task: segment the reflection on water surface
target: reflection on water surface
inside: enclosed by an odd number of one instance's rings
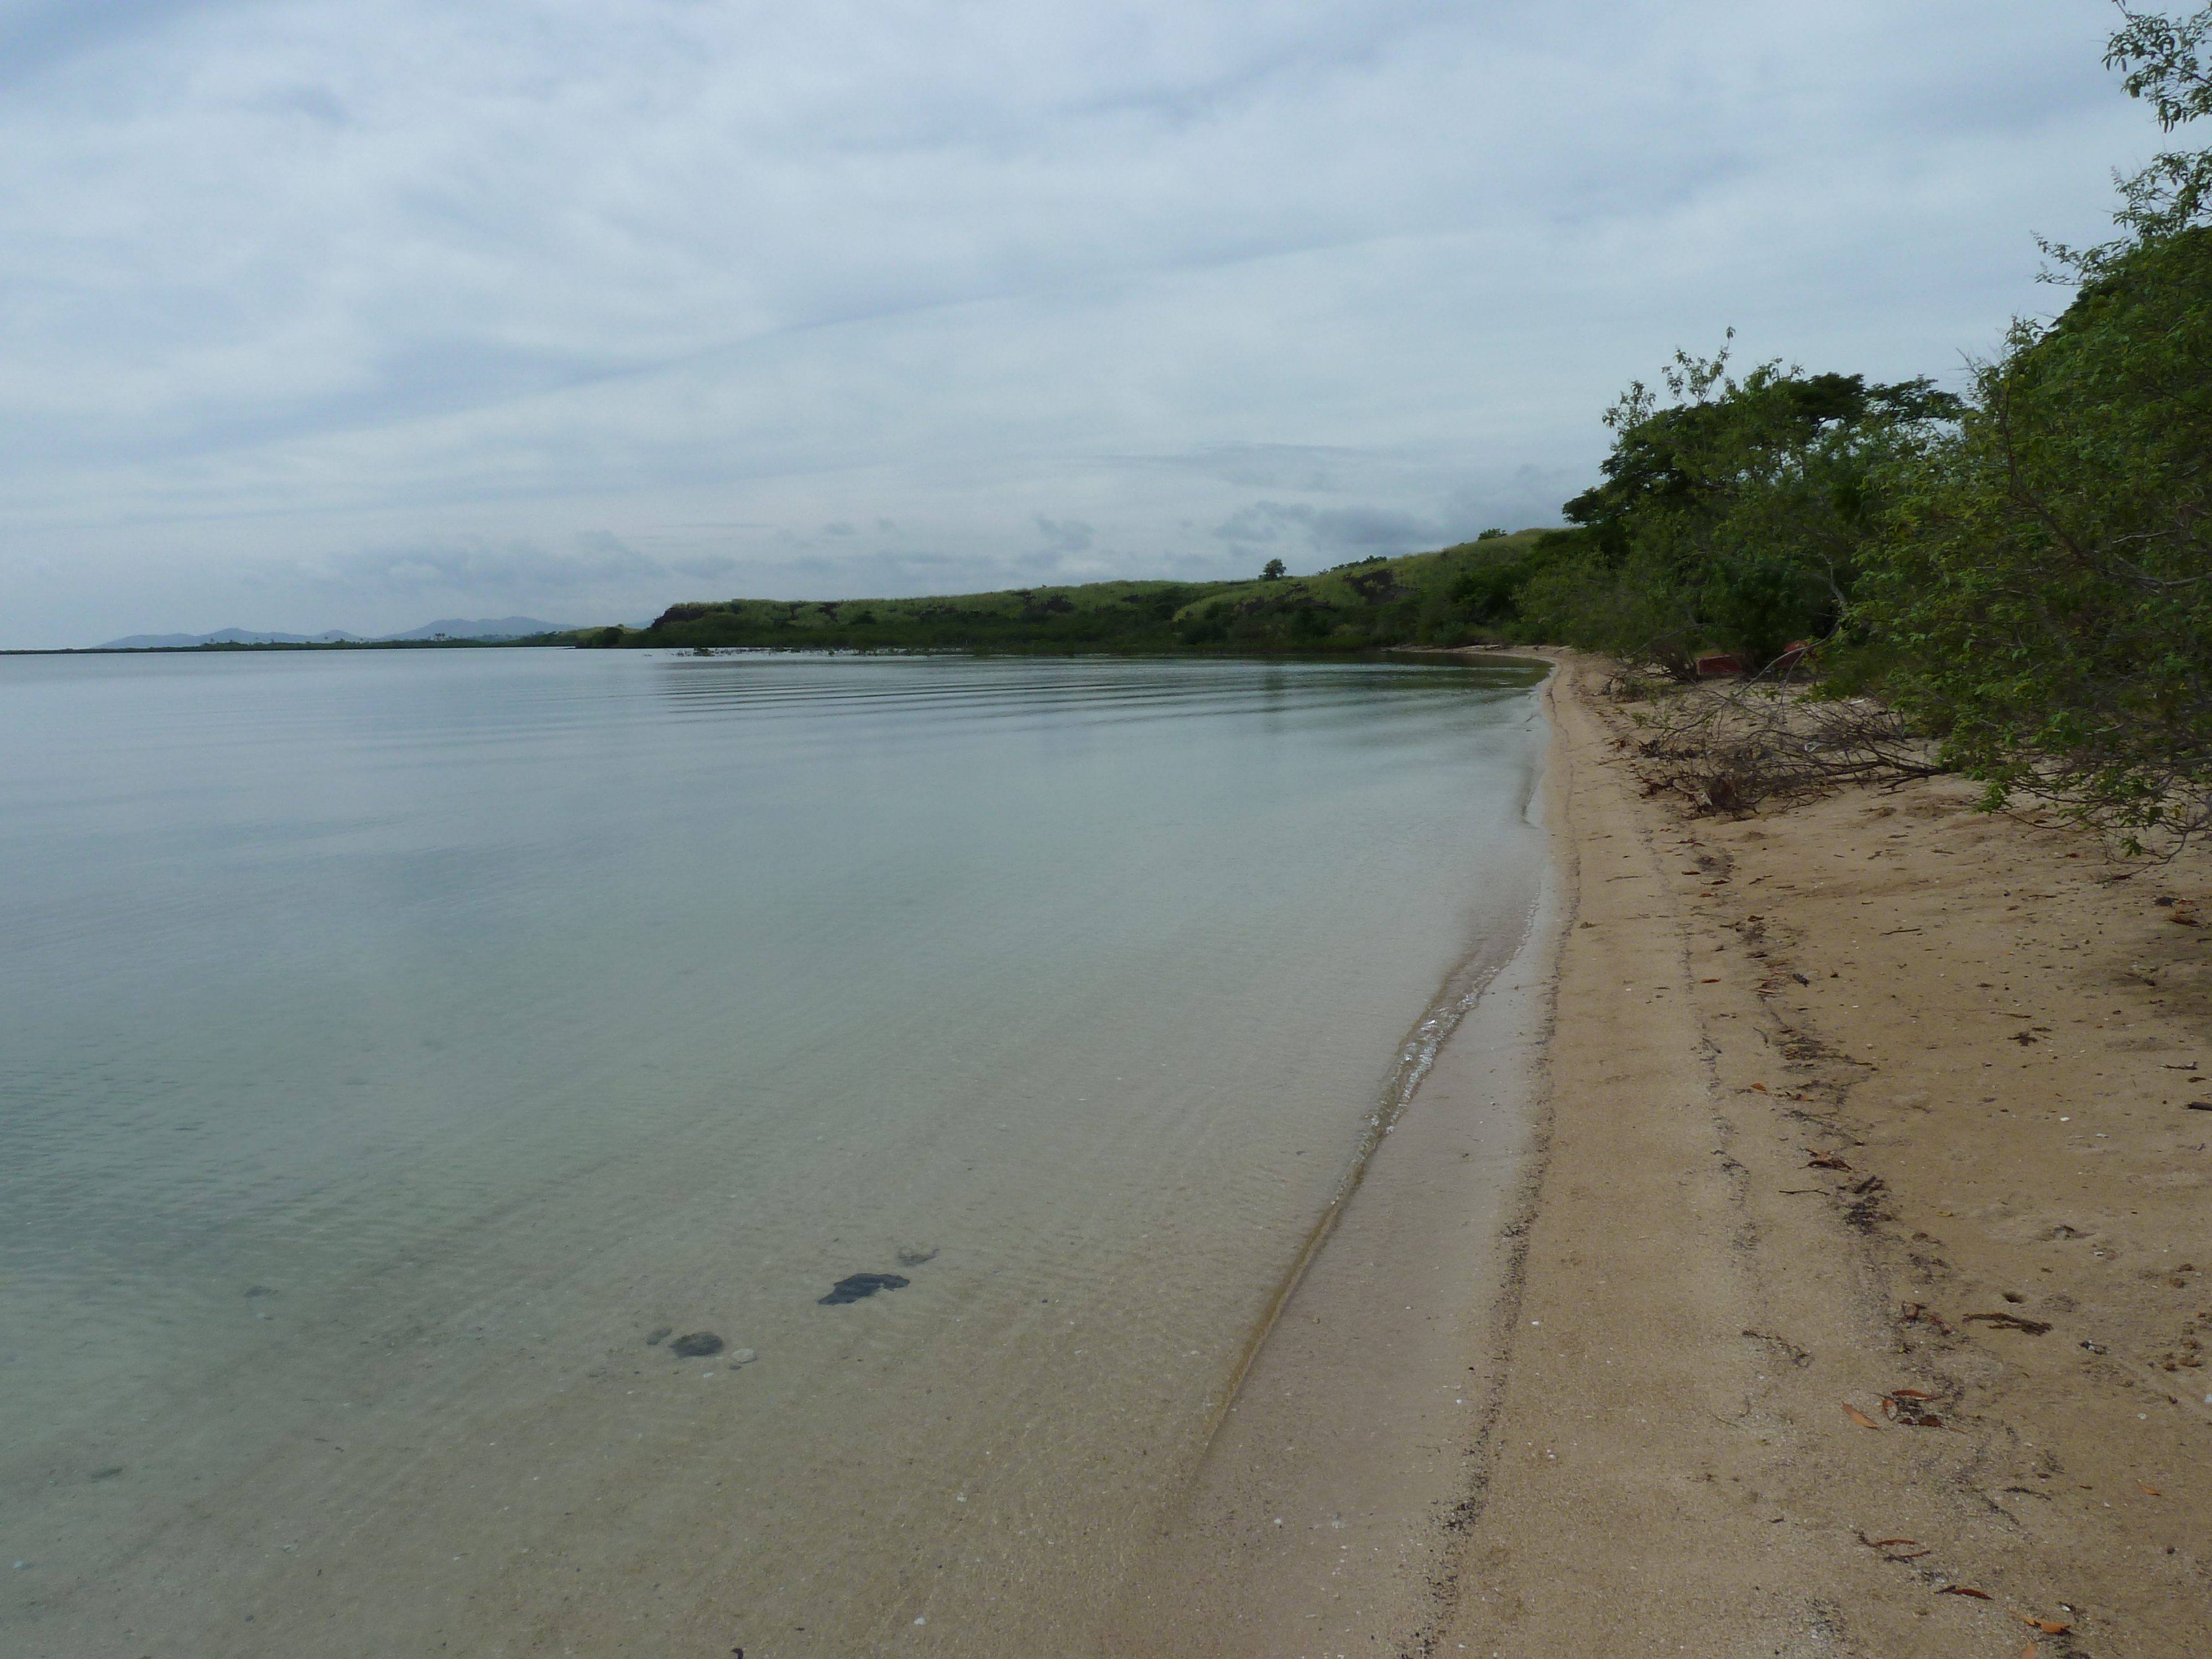
[[[1450,975],[1517,939],[1534,889],[1532,674],[1410,664],[721,657],[512,651],[18,659],[0,663],[0,1089],[4,1089],[1,1548],[24,1560],[0,1607],[8,1650],[64,1655],[581,1651],[1072,1653],[1194,1454],[1249,1328],[1345,1169],[1407,1033]],[[878,1293],[823,1303],[853,1275],[888,1275]]]

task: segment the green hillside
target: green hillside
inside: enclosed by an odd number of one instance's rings
[[[575,641],[589,647],[742,647],[801,649],[1068,651],[1358,651],[1410,643],[1452,645],[1498,638],[1484,624],[1510,609],[1504,602],[1526,577],[1545,531],[1487,532],[1476,541],[1431,552],[1355,562],[1313,575],[1226,582],[1113,581],[951,596],[813,602],[736,599],[672,605],[647,629],[609,628],[580,632]]]

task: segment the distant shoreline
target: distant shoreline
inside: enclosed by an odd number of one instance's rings
[[[1475,645],[1445,647],[1410,644],[1363,647],[1356,650],[1187,647],[1099,647],[1090,650],[1062,643],[1030,647],[1009,645],[962,647],[856,647],[828,645],[693,647],[669,645],[654,647],[674,656],[695,656],[976,657],[981,656],[1048,658],[1140,657],[1197,660],[1359,661],[1394,656],[1530,664],[1548,661],[1523,647]],[[185,646],[45,647],[0,647],[0,657],[78,655],[190,655],[267,653],[479,648],[594,649],[567,634],[507,639],[463,639],[409,641],[225,642]]]
[[[471,639],[258,642],[225,642],[173,646],[0,648],[0,656],[201,654],[252,653],[477,648],[494,649],[527,647],[541,648],[574,648],[574,637],[565,634],[506,639]]]

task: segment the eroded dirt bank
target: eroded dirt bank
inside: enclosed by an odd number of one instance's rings
[[[1413,1650],[1540,1659],[1633,1654],[2173,1656],[2212,1653],[2212,1367],[2201,1364],[2212,1316],[2212,927],[2195,926],[2208,860],[2118,863],[2083,836],[1972,812],[1969,786],[1939,779],[1736,822],[1687,817],[1644,798],[1620,758],[1629,713],[1602,702],[1594,666],[1568,657],[1553,683],[1549,816],[1567,902],[1533,1202],[1492,1432],[1465,1454],[1477,1500],[1449,1570],[1449,1610]]]

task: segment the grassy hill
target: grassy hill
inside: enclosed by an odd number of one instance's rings
[[[1545,531],[1522,531],[1431,552],[1354,562],[1315,575],[1227,582],[1112,581],[953,596],[811,602],[735,599],[672,605],[647,629],[580,629],[574,637],[580,645],[603,647],[747,647],[793,649],[994,650],[1014,652],[1266,651],[1356,651],[1408,643],[1457,644],[1498,637],[1483,623],[1504,611],[1498,599],[1516,586]]]

